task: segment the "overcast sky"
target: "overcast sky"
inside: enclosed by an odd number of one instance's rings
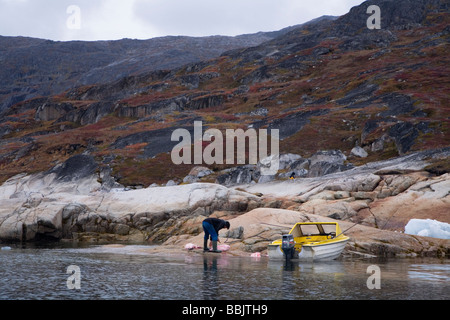
[[[0,36],[25,36],[55,40],[113,40],[125,38],[142,39],[171,35],[205,36],[210,35],[236,35],[261,31],[274,31],[289,26],[303,23],[323,15],[332,15],[339,16],[348,12],[351,7],[361,4],[365,0],[171,0],[0,0]]]

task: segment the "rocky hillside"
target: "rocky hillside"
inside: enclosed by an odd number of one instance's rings
[[[412,0],[390,1],[366,1],[338,19],[320,19],[293,29],[255,47],[227,51],[215,59],[192,63],[176,69],[145,72],[102,84],[75,87],[56,95],[44,96],[17,103],[3,113],[0,125],[0,182],[17,174],[45,171],[77,154],[88,153],[104,168],[111,171],[117,182],[127,186],[144,186],[165,183],[170,180],[180,183],[193,167],[188,165],[172,166],[169,153],[175,143],[169,140],[175,127],[192,130],[194,120],[202,120],[204,128],[231,129],[264,128],[280,130],[281,152],[299,154],[306,159],[321,150],[340,150],[345,157],[341,170],[370,161],[386,159],[415,151],[444,147],[450,145],[448,100],[449,94],[448,62],[449,12],[448,3],[440,0]],[[91,66],[90,52],[84,44],[70,43],[83,61],[77,73],[80,81],[103,72]],[[380,6],[382,14],[382,29],[367,30],[367,6],[374,3]],[[94,43],[93,46],[118,46],[127,53],[129,42]],[[23,39],[25,47],[31,41],[63,50],[63,44]],[[214,165],[211,169],[218,174],[226,166]],[[449,169],[445,164],[436,164],[440,173]],[[27,54],[38,60],[44,58],[24,49]],[[116,63],[113,74],[121,75]],[[145,69],[143,61],[134,67]],[[149,52],[148,47],[138,52]]]
[[[32,241],[41,239],[116,240],[146,240],[181,246],[188,240],[197,241],[202,219],[210,215],[223,217],[244,228],[243,234],[237,236],[233,249],[242,252],[261,251],[272,238],[279,237],[281,230],[255,224],[255,216],[274,222],[291,224],[295,219],[332,219],[341,221],[345,227],[358,224],[349,234],[353,239],[349,251],[387,256],[448,256],[448,241],[402,234],[405,225],[410,218],[433,219],[449,223],[449,79],[449,2],[438,0],[382,0],[365,2],[342,17],[320,19],[273,35],[272,39],[254,46],[228,50],[216,58],[196,61],[171,69],[148,70],[140,69],[113,81],[58,89],[58,93],[39,96],[13,105],[2,113],[0,126],[0,241]],[[202,121],[204,129],[278,129],[280,136],[280,166],[276,175],[261,175],[262,163],[241,165],[174,165],[169,154],[176,143],[171,141],[172,131],[182,127],[192,134],[194,121]],[[367,30],[367,6],[377,4],[381,10],[381,29]],[[90,68],[88,56],[78,51],[85,61],[78,79],[101,73],[100,69]],[[200,147],[205,148],[210,144],[204,141]],[[21,39],[26,43],[40,40]],[[269,212],[263,208],[281,209]],[[128,65],[125,70],[137,70]]]
[[[63,42],[21,37],[6,37],[0,36],[0,112],[17,103],[36,97],[54,95],[76,86],[87,85],[109,82],[131,75],[155,70],[176,68],[188,63],[197,62],[217,57],[226,50],[257,45],[289,31],[292,27],[274,32],[262,32],[234,37],[219,36],[203,37],[170,36],[144,40],[125,39],[116,41],[96,41],[92,42],[80,41]]]

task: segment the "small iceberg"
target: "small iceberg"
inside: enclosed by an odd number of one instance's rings
[[[6,246],[5,247],[1,247],[1,249],[0,250],[5,251],[10,250],[13,248]]]
[[[430,219],[411,219],[405,227],[405,233],[408,234],[422,236],[437,238],[442,239],[450,239],[450,224]]]

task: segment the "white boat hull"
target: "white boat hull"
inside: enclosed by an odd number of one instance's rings
[[[349,239],[344,239],[337,242],[326,243],[313,245],[303,245],[301,251],[296,253],[293,259],[297,259],[301,261],[325,261],[337,259],[340,255],[344,249]],[[268,250],[268,254],[270,259],[285,259],[284,255],[279,245],[269,245]]]
[[[285,259],[283,251],[281,249],[280,245],[269,245],[268,248],[268,253],[269,259],[278,260]],[[297,258],[299,252],[295,251],[295,255],[294,258]]]
[[[349,239],[346,239],[338,242],[326,243],[318,245],[306,245],[302,246],[302,250],[298,255],[298,260],[311,261],[325,261],[337,259],[341,254],[345,247]]]

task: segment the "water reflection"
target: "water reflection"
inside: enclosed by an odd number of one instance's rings
[[[227,254],[218,254],[188,253],[181,255],[166,257],[149,255],[142,251],[142,246],[134,246],[125,247],[105,247],[93,246],[85,248],[58,247],[54,248],[26,248],[14,247],[10,250],[0,251],[0,299],[147,299],[208,300],[225,299],[229,300],[300,299],[450,299],[450,265],[447,260],[435,262],[428,260],[367,261],[357,260],[305,263],[294,261],[273,261],[266,258],[234,257]],[[79,265],[81,272],[81,290],[68,290],[66,283],[68,277],[66,270],[69,265]],[[381,268],[381,290],[369,290],[366,284],[368,278],[367,267],[375,263]]]
[[[435,282],[433,281],[445,282],[450,283],[450,264],[414,264],[409,267],[408,273],[409,279],[413,279],[429,281]]]
[[[299,271],[299,272],[318,273],[341,273],[345,272],[344,265],[341,261],[314,262],[300,262],[295,260],[285,261],[267,260],[267,267],[273,270],[294,272]]]
[[[204,254],[203,257],[203,288],[202,286],[203,298],[205,300],[215,300],[219,295],[219,286],[218,271],[217,267],[218,263],[218,258],[215,254],[213,255]]]

